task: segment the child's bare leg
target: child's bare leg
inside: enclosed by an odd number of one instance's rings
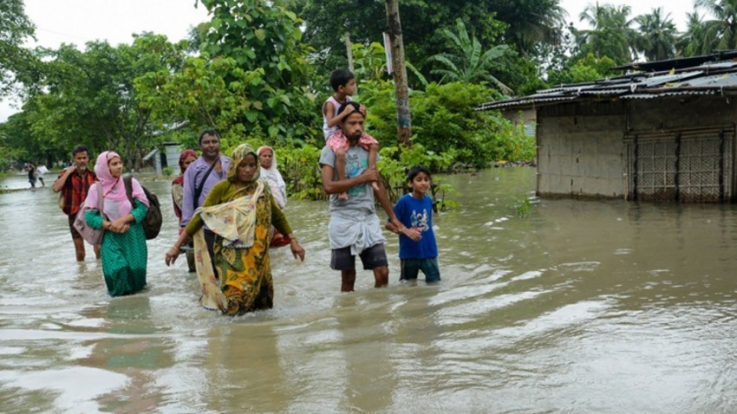
[[[342,147],[335,151],[336,160],[335,164],[336,170],[338,176],[338,180],[346,180],[346,149]],[[343,192],[338,195],[338,199],[343,200],[347,200],[349,195],[345,192]]]
[[[373,144],[369,146],[369,153],[368,160],[369,168],[376,167],[376,165],[378,154],[378,144]],[[380,191],[380,188],[377,182],[372,182],[371,185],[374,191]]]

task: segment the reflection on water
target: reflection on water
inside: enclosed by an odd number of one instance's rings
[[[175,218],[164,201],[165,232],[149,244],[149,287],[139,295],[113,299],[107,296],[99,265],[89,254],[86,263],[76,264],[66,222],[49,188],[0,194],[0,226],[7,231],[0,244],[0,381],[1,412],[159,412],[163,413],[298,412],[416,412],[730,413],[735,405],[734,334],[737,324],[737,288],[733,269],[737,268],[737,210],[731,205],[666,205],[626,203],[618,201],[536,200],[531,215],[520,219],[511,205],[534,191],[534,169],[491,169],[478,174],[441,177],[456,186],[460,207],[435,217],[443,283],[433,286],[417,283],[398,284],[397,240],[389,235],[391,283],[387,289],[374,290],[371,272],[360,272],[354,294],[339,294],[339,273],[330,270],[326,228],[328,215],[325,203],[291,201],[286,213],[307,250],[307,261],[298,264],[284,248],[273,252],[276,308],[231,319],[197,308],[197,282],[182,262],[173,268],[164,267],[163,256],[176,237]],[[146,183],[163,200],[167,200],[168,182]],[[0,186],[14,186],[12,177]]]

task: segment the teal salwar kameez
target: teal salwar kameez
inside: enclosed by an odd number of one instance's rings
[[[104,278],[110,296],[121,296],[135,293],[143,289],[146,284],[147,246],[143,227],[141,223],[147,213],[147,206],[136,199],[131,213],[135,219],[127,232],[122,234],[105,230],[101,246],[101,259]],[[85,221],[93,228],[102,228],[103,220],[96,210],[88,210],[85,214]]]

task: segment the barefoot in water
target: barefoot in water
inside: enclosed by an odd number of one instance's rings
[[[348,194],[345,192],[343,192],[339,194],[338,199],[341,200],[348,200]]]

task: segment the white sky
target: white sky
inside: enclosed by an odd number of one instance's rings
[[[131,43],[133,34],[148,31],[166,35],[170,41],[177,41],[187,37],[189,28],[209,19],[203,6],[194,7],[195,0],[25,0],[25,10],[28,17],[36,26],[37,42],[31,42],[28,46],[41,46],[56,48],[63,43],[72,43],[83,49],[85,42],[95,40],[106,40],[112,44]],[[671,13],[671,17],[680,30],[685,30],[685,13],[693,11],[693,0],[602,0],[599,4],[629,5],[632,9],[632,17],[649,12],[656,7],[662,7],[664,11]],[[584,28],[578,17],[588,4],[593,4],[596,0],[561,0],[561,6],[569,12],[568,20],[573,22],[575,27]],[[4,122],[8,116],[19,110],[10,106],[19,104],[9,99],[0,102],[0,122]]]
[[[132,34],[147,31],[165,35],[172,42],[187,38],[189,29],[204,21],[209,20],[206,9],[200,4],[195,8],[195,0],[24,0],[26,14],[35,25],[37,42],[30,42],[26,45],[30,47],[41,46],[57,49],[62,43],[73,44],[83,50],[86,42],[96,40],[106,40],[113,45],[132,43]],[[0,122],[4,122],[8,116],[19,111],[11,106],[20,104],[9,99],[0,101]]]

